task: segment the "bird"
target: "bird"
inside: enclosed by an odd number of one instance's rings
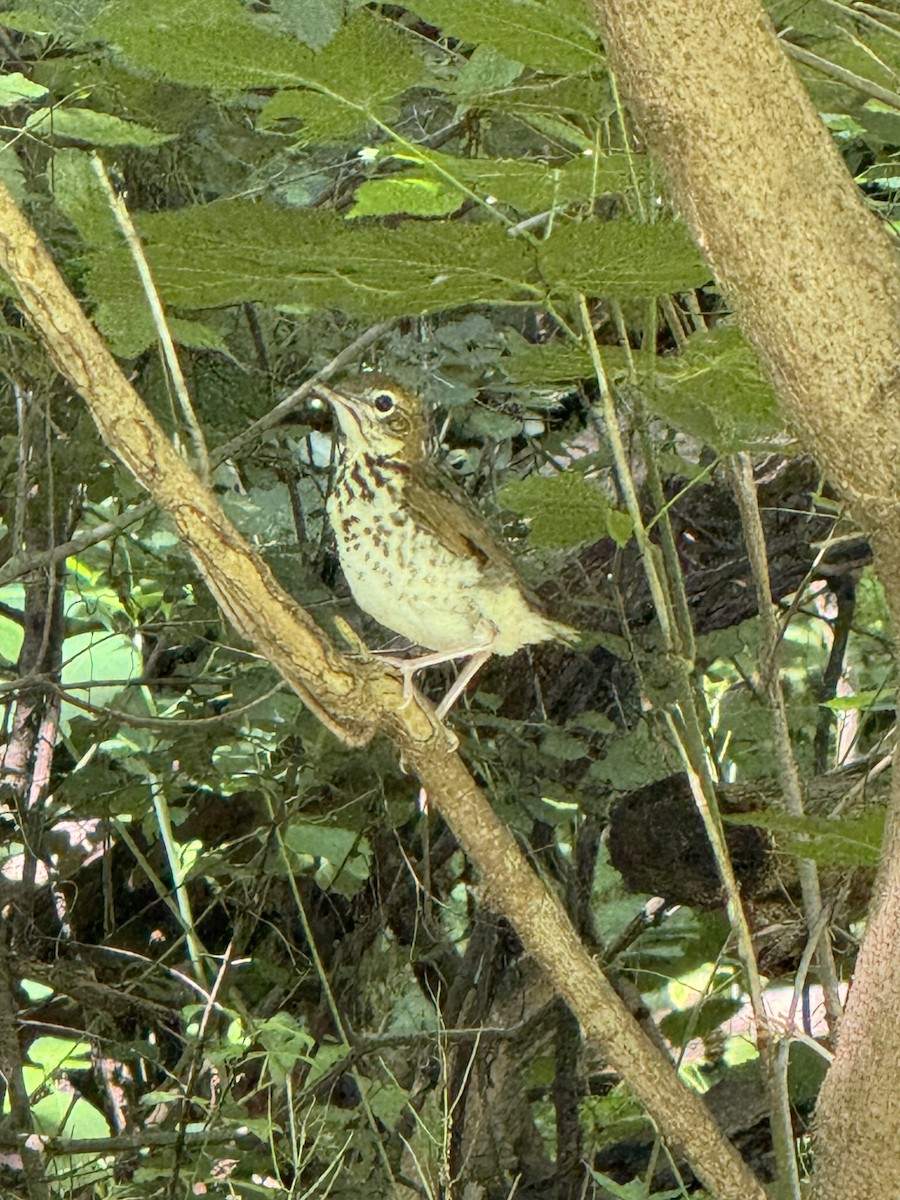
[[[430,454],[426,409],[420,397],[384,375],[370,373],[337,387],[317,383],[314,393],[332,406],[339,426],[341,449],[334,485],[326,506],[344,576],[357,606],[387,628],[426,652],[413,657],[387,659],[403,673],[405,697],[412,697],[414,674],[426,667],[469,659],[435,712],[442,720],[479,670],[492,655],[510,656],[524,646],[551,640],[574,643],[578,631],[545,615],[521,578],[508,549],[493,534],[466,494],[437,467]]]

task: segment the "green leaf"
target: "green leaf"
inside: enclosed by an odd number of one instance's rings
[[[620,510],[610,509],[607,514],[607,526],[610,537],[615,541],[618,546],[623,547],[630,541],[634,531],[633,521],[628,513]]]
[[[504,375],[510,384],[518,386],[561,384],[584,379],[593,375],[593,367],[589,350],[578,344],[560,342],[537,344],[530,343],[515,330],[509,330],[506,338],[511,352],[500,361]],[[603,347],[603,353],[609,348]]]
[[[588,771],[589,778],[607,783],[620,790],[632,790],[657,781],[682,768],[675,753],[663,735],[646,720],[641,720],[633,728],[623,735],[610,740],[604,757],[592,763]]]
[[[405,150],[391,152],[389,157],[401,160],[413,160],[423,168],[402,178],[424,179],[431,178],[448,186],[450,180],[455,180],[466,189],[493,203],[508,205],[523,214],[565,207],[577,203],[589,203],[602,194],[622,191],[632,185],[632,176],[624,156],[593,155],[580,157],[562,166],[551,166],[536,160],[523,161],[510,159],[462,158],[436,152],[419,151],[414,153]],[[463,200],[459,193],[456,207]]]
[[[512,482],[502,488],[499,496],[501,504],[529,519],[531,543],[537,548],[568,548],[597,541],[607,532],[607,515],[610,507],[600,488],[590,483],[575,471],[567,471],[551,476],[533,475],[526,479]]]
[[[0,74],[0,107],[17,106],[26,101],[39,99],[47,94],[47,88],[28,79],[18,71],[7,74]]]
[[[646,394],[649,405],[675,427],[693,435],[724,453],[766,443],[780,433],[784,426],[773,387],[763,372],[755,353],[737,328],[721,328],[691,335],[681,355],[656,360],[655,371],[647,377]]]
[[[100,630],[86,633],[79,633],[65,639],[62,684],[75,698],[100,706],[110,704],[127,685],[127,681],[141,673],[142,659],[138,648],[129,636]],[[64,701],[61,708],[61,724],[67,731],[70,723],[81,711],[72,703]],[[104,681],[104,686],[93,686],[90,681],[95,678]]]
[[[425,66],[409,40],[396,26],[368,10],[358,13],[334,34],[318,54],[280,31],[276,23],[252,15],[239,0],[206,0],[200,5],[183,5],[174,0],[157,0],[149,7],[141,0],[121,0],[100,15],[90,28],[95,37],[113,43],[131,65],[156,76],[194,86],[203,86],[234,96],[251,88],[272,87],[296,89],[277,94],[263,109],[260,122],[265,126],[287,117],[303,120],[308,141],[338,142],[350,137],[370,119],[387,120],[394,114],[393,99],[422,78]]]
[[[835,697],[821,703],[821,707],[827,708],[834,712],[853,711],[892,711],[897,707],[895,693],[890,689],[865,690],[850,696]]]
[[[561,761],[576,761],[587,756],[589,752],[587,744],[583,739],[575,737],[557,730],[552,730],[542,738],[541,747],[541,753]]]
[[[275,0],[271,7],[276,16],[281,27],[315,51],[324,47],[336,33],[343,19],[345,11],[345,0]]]
[[[79,35],[83,30],[85,22],[93,16],[96,11],[105,5],[106,0],[80,0],[76,6],[66,0],[36,0],[25,7],[3,11],[3,25],[27,33],[47,34],[52,31],[54,37],[61,38],[63,34]]]
[[[542,3],[537,0],[414,0],[409,6],[426,21],[439,27],[443,33],[473,44],[489,46],[512,60],[553,73],[568,74],[586,71],[599,64],[596,34],[588,22],[586,6],[582,3]]]
[[[595,1181],[599,1183],[617,1200],[677,1200],[685,1195],[681,1188],[660,1192],[650,1192],[649,1185],[643,1180],[636,1178],[625,1184],[618,1183],[609,1176],[598,1170],[591,1168],[591,1174]]]
[[[251,301],[297,309],[336,308],[367,319],[442,311],[463,305],[520,303],[539,292],[524,282],[535,275],[532,249],[494,225],[408,223],[391,231],[375,225],[356,226],[330,213],[292,211],[244,201],[224,201],[142,217],[137,223],[158,290],[167,308],[198,309]],[[125,246],[109,246],[92,254],[89,260],[87,288],[97,307],[96,320],[119,353],[134,355],[154,340],[145,317],[134,309],[134,268]]]
[[[257,1038],[267,1052],[268,1068],[276,1085],[283,1085],[286,1079],[298,1062],[311,1062],[310,1051],[316,1041],[305,1029],[301,1028],[290,1014],[282,1012],[264,1021],[257,1029]]]
[[[858,817],[833,819],[810,816],[793,816],[783,812],[767,811],[727,815],[723,818],[730,824],[749,825],[768,830],[776,835],[780,849],[799,858],[810,859],[823,866],[850,867],[877,865],[884,833],[885,813],[883,809],[874,809]]]
[[[353,207],[348,212],[349,217],[383,216],[401,213],[425,217],[446,216],[460,208],[464,198],[460,190],[441,180],[426,178],[411,173],[388,179],[367,181],[356,190]]]
[[[368,854],[368,842],[355,831],[319,824],[298,822],[290,825],[284,835],[285,845],[295,853],[306,855],[316,858],[323,858],[336,865],[341,865],[351,854],[358,853]]]
[[[0,147],[0,180],[10,191],[16,201],[21,203],[25,197],[27,191],[23,168],[21,162],[12,149],[10,144]],[[11,282],[5,277],[0,283],[0,294],[7,295],[13,294]]]
[[[129,64],[158,78],[174,80],[196,87],[206,87],[234,96],[249,88],[293,86],[306,82],[313,68],[315,55],[309,48],[254,19],[249,10],[238,0],[206,0],[199,4],[185,4],[178,0],[121,0],[105,7],[88,26],[88,36],[110,44]]]
[[[484,101],[498,112],[515,117],[542,135],[562,144],[574,146],[577,150],[595,152],[598,144],[598,125],[616,111],[606,82],[594,76],[580,76],[549,81],[543,78],[527,79]]]
[[[33,134],[40,134],[80,141],[93,145],[108,146],[133,146],[154,147],[174,139],[177,135],[157,131],[139,123],[122,119],[113,115],[84,108],[66,108],[57,106],[40,109],[30,114],[24,126]]]
[[[54,168],[50,175],[54,199],[85,241],[92,245],[117,244],[120,236],[116,222],[99,179],[90,162],[90,155],[84,151],[75,149],[60,149],[54,156]]]
[[[477,45],[454,83],[453,92],[456,98],[462,100],[505,88],[510,84],[522,73],[523,67],[521,63],[505,56],[489,45]]]
[[[711,273],[696,248],[685,226],[675,221],[662,221],[649,226],[625,218],[609,221],[592,220],[581,223],[557,223],[551,237],[541,244],[539,257],[542,274],[553,291],[569,293],[573,289],[591,296],[605,295],[626,298],[644,298],[693,289],[709,282]]]
[[[508,382],[519,387],[574,383],[594,376],[594,367],[590,352],[582,345],[569,342],[530,343],[515,330],[509,329],[505,338],[510,353],[501,360],[501,367]],[[629,377],[633,367],[637,372],[652,371],[657,360],[653,353],[638,351],[627,353],[622,347],[603,345],[599,347],[601,360],[608,376],[615,379]]]
[[[29,1061],[43,1068],[47,1077],[59,1070],[82,1070],[90,1066],[91,1056],[91,1047],[89,1043],[82,1040],[52,1036],[43,1036],[35,1039],[28,1048]]]
[[[306,89],[281,91],[263,107],[259,122],[263,128],[271,128],[279,121],[289,118],[302,120],[306,141],[338,143],[352,138],[371,120],[389,122],[396,114],[395,98],[423,79],[424,67],[420,57],[396,27],[367,11],[358,14],[339,31],[323,51],[315,55],[305,74]]]

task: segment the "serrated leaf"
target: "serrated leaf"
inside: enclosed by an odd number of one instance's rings
[[[100,41],[109,43],[132,65],[155,76],[234,95],[252,87],[296,86],[305,82],[312,69],[315,55],[309,48],[254,19],[240,0],[205,0],[200,4],[185,4],[178,0],[122,0],[107,6],[88,26],[88,34]]]
[[[117,241],[120,235],[113,215],[99,179],[90,162],[90,155],[84,151],[75,149],[63,149],[56,152],[50,177],[54,199],[85,241],[93,245],[102,245]]]
[[[663,220],[651,226],[626,219],[605,222],[592,220],[581,223],[557,223],[551,237],[541,244],[539,259],[542,274],[553,291],[570,293],[573,289],[591,296],[605,295],[637,299],[690,290],[708,282],[711,274],[682,223]]]
[[[76,6],[65,0],[35,0],[30,5],[3,11],[3,25],[27,33],[46,34],[52,32],[56,38],[66,34],[77,34],[82,31],[85,23],[99,9],[104,6],[106,0],[80,0]]]
[[[288,210],[242,201],[222,201],[141,217],[137,223],[158,290],[167,307],[198,309],[251,301],[277,306],[335,308],[370,319],[442,311],[464,304],[520,303],[537,290],[524,283],[535,274],[531,248],[493,225],[408,223],[394,230],[346,222],[334,214]],[[97,321],[121,352],[138,352],[140,332],[126,306],[134,303],[134,269],[125,246],[111,246],[95,252],[89,261],[87,288],[97,307]]]
[[[597,541],[607,532],[608,502],[599,488],[591,484],[575,471],[566,471],[553,476],[534,475],[505,485],[500,492],[501,504],[529,519],[531,543],[537,548],[568,548]]]
[[[324,47],[336,33],[342,22],[345,11],[345,0],[278,0],[272,6],[280,25],[312,49],[318,50]]]
[[[159,77],[234,95],[252,88],[273,87],[291,89],[272,98],[260,117],[264,126],[289,116],[303,120],[308,140],[342,141],[371,119],[383,119],[394,111],[390,101],[423,77],[423,62],[399,28],[367,10],[355,14],[317,54],[260,17],[254,17],[239,0],[206,0],[200,5],[183,5],[174,0],[157,0],[149,7],[141,0],[121,0],[101,14],[91,25],[93,35],[116,46],[130,64]]]
[[[524,65],[505,56],[491,46],[481,44],[475,47],[467,62],[457,77],[452,90],[455,97],[461,100],[508,87],[522,72]]]
[[[30,114],[24,126],[33,134],[40,134],[84,142],[91,145],[108,146],[133,146],[154,147],[173,140],[177,135],[157,131],[139,123],[122,119],[113,115],[84,108],[53,107],[40,109]]]
[[[35,100],[41,98],[47,94],[47,88],[28,79],[18,71],[6,74],[0,74],[0,107],[16,106],[26,101]]]
[[[499,363],[508,382],[516,386],[535,386],[557,384],[570,384],[594,377],[594,368],[590,352],[580,344],[557,342],[538,344],[529,343],[516,330],[508,330],[506,340],[510,353]],[[651,370],[656,362],[655,356],[649,352],[633,351],[629,354],[622,347],[602,345],[599,349],[602,363],[608,376],[614,378],[630,375],[633,365],[638,371]]]
[[[599,64],[596,34],[588,22],[586,5],[541,3],[536,0],[416,0],[408,6],[426,21],[439,27],[444,33],[476,45],[487,45],[515,61],[553,73],[568,74],[586,71]]]
[[[428,178],[432,172],[435,180],[447,184],[455,180],[464,188],[493,203],[508,205],[521,214],[566,207],[573,204],[591,202],[599,195],[622,191],[633,185],[632,172],[625,157],[600,155],[581,156],[561,166],[553,166],[537,161],[479,158],[462,158],[436,152],[415,152],[394,152],[391,157],[402,160],[411,158],[425,169],[410,173],[410,178]]]
[[[507,340],[511,352],[501,360],[501,367],[508,382],[516,386],[568,383],[590,377],[594,372],[589,351],[581,345],[561,342],[538,344],[529,343],[516,330],[509,330]]]
[[[370,120],[388,122],[396,113],[395,98],[423,79],[423,62],[407,40],[395,27],[367,11],[358,14],[341,29],[321,52],[315,55],[305,74],[306,90],[291,89],[278,94],[264,106],[260,118],[262,127],[270,127],[287,117],[303,121],[305,139],[317,142],[340,142],[351,138]]]
[[[371,216],[382,216],[403,213],[415,216],[430,217],[449,215],[459,209],[464,198],[459,189],[433,178],[423,178],[411,173],[398,177],[364,182],[356,191],[353,205],[347,215],[351,218]]]
[[[657,360],[653,374],[648,377],[645,394],[649,405],[674,426],[697,437],[724,453],[749,448],[772,439],[782,431],[784,424],[773,387],[763,372],[755,354],[738,329],[723,328],[691,335],[681,355]]]

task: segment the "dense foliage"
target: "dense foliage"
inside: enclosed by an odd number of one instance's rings
[[[795,863],[814,860],[833,913],[837,972],[849,975],[882,830],[878,788],[865,773],[884,756],[895,689],[884,606],[865,541],[783,426],[773,394],[630,126],[582,0],[423,0],[399,7],[343,0],[36,2],[3,14],[5,141],[0,170],[160,422],[200,470],[206,461],[223,506],[291,593],[345,644],[344,619],[374,648],[390,637],[350,605],[323,516],[336,453],[329,416],[302,385],[350,346],[349,370],[376,367],[423,394],[434,414],[435,454],[505,534],[553,614],[584,631],[577,648],[547,647],[490,665],[451,720],[469,765],[637,1016],[665,1036],[689,1085],[703,1091],[760,1173],[773,1170],[744,986],[718,875],[682,772],[699,767],[674,663],[688,662],[703,754],[716,766],[727,838],[774,1004],[796,980],[806,1009],[818,1006]],[[146,502],[49,365],[7,290],[3,307],[3,535],[0,630],[6,720],[3,795],[0,1185],[8,1196],[462,1196],[682,1196],[695,1185],[528,960],[456,843],[384,741],[352,751],[331,736],[222,619],[165,516]],[[774,0],[769,7],[870,205],[895,225],[900,24],[820,0]],[[809,817],[786,813],[774,777],[778,749],[745,525],[732,491],[751,452],[781,633],[778,655],[794,758],[808,787]],[[828,1030],[808,1015],[792,1033],[789,1085],[801,1151]],[[187,380],[182,396],[104,179],[127,204]],[[22,1141],[33,1133],[51,1136],[41,1173],[23,1169]],[[438,672],[423,685],[436,698],[448,682]]]

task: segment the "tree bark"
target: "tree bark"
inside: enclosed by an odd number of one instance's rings
[[[895,248],[857,191],[760,4],[752,0],[594,0],[620,87],[653,154],[668,176],[675,200],[778,388],[787,416],[848,500],[855,517],[871,532],[879,571],[896,621],[900,619],[900,278]],[[819,1097],[814,1200],[878,1200],[900,1193],[900,1168],[895,1147],[900,1126],[900,1008],[900,817],[900,771],[895,770],[892,809],[877,893],[857,968],[835,1061]]]

